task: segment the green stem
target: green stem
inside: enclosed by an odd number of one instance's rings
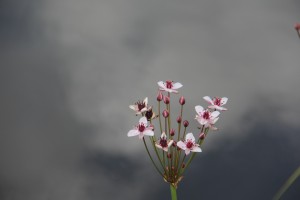
[[[177,192],[175,187],[171,184],[170,183],[170,187],[172,200],[177,200]]]
[[[280,189],[274,197],[273,200],[277,200],[281,199],[282,196],[289,188],[300,175],[300,167],[298,167],[294,172],[288,179]]]
[[[163,177],[164,177],[160,170],[159,170],[152,157],[149,151],[146,143],[144,138],[143,137],[143,142],[144,144],[149,157],[150,157],[151,160],[153,165],[154,165],[158,173]]]

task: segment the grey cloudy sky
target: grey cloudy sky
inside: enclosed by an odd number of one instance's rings
[[[193,106],[200,104],[205,105],[202,96],[228,96],[228,111],[223,114],[218,124],[220,131],[209,136],[201,154],[194,162],[179,188],[179,199],[270,199],[286,179],[300,164],[300,144],[299,108],[300,96],[299,84],[300,42],[293,27],[295,22],[300,21],[299,2],[292,0],[281,1],[277,0],[214,0],[156,0],[152,1],[140,0],[58,0],[30,1],[2,0],[0,4],[0,38],[1,44],[0,95],[0,200],[32,200],[147,199],[170,199],[168,185],[156,174],[139,139],[126,137],[127,133],[137,121],[127,106],[132,103],[147,96],[154,102],[157,90],[157,81],[169,79],[183,83],[183,88],[179,91],[187,98],[186,117],[195,127]],[[288,192],[283,199],[299,199],[299,181]]]

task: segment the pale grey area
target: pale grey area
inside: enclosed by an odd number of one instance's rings
[[[299,1],[259,0],[198,0],[156,0],[152,1],[142,0],[59,0],[30,1],[2,0],[0,4],[0,93],[0,200],[51,200],[128,199],[132,200],[147,199],[169,199],[169,187],[155,172],[140,141],[136,138],[127,138],[126,134],[138,120],[127,106],[148,96],[153,106],[157,90],[156,81],[170,79],[181,82],[184,86],[179,92],[187,98],[186,117],[191,123],[190,132],[197,132],[193,106],[198,104],[205,105],[202,96],[229,96],[228,111],[222,114],[218,123],[219,131],[209,135],[201,153],[195,160],[179,188],[179,199],[270,199],[288,177],[300,164],[299,152],[300,148],[299,104],[300,100],[299,80],[300,42],[292,25],[300,20]],[[299,199],[299,181],[288,192],[283,199]]]

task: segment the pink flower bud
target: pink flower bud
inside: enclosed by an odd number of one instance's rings
[[[298,31],[300,30],[300,24],[298,23],[297,22],[294,26],[295,30]]]
[[[185,168],[185,163],[182,163],[182,168]]]
[[[186,104],[185,103],[185,99],[182,95],[179,100],[179,103],[182,105]]]
[[[162,114],[163,116],[163,117],[167,118],[169,115],[169,114],[168,110],[165,109]]]
[[[173,156],[169,153],[168,152],[167,156],[170,160],[172,157]]]
[[[187,120],[184,120],[183,123],[184,127],[188,127],[189,123]]]
[[[163,95],[161,91],[159,91],[157,97],[157,101],[162,101],[163,99]]]
[[[204,132],[203,131],[202,133],[200,133],[199,137],[202,141],[206,136]]]
[[[164,96],[164,98],[163,99],[165,104],[169,104],[170,102],[170,98],[168,96]]]
[[[175,130],[172,128],[170,131],[170,136],[174,136],[175,134]]]
[[[181,123],[182,119],[181,116],[178,116],[177,119],[177,123]]]

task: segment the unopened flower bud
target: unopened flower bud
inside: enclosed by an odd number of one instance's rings
[[[177,143],[176,141],[173,141],[172,146],[175,147],[176,147]]]
[[[157,101],[162,101],[163,99],[163,95],[161,91],[159,91],[157,97]]]
[[[206,136],[204,132],[203,131],[202,133],[200,133],[199,137],[202,141]]]
[[[153,113],[152,109],[148,109],[150,110],[146,111],[145,116],[149,122],[153,117]]]
[[[182,163],[182,168],[185,168],[185,163]]]
[[[170,98],[168,96],[164,96],[164,98],[163,99],[165,104],[169,104],[170,102]]]
[[[298,31],[300,30],[300,24],[298,23],[297,22],[294,26],[295,30]]]
[[[167,118],[169,115],[169,114],[168,110],[165,109],[162,114],[163,116],[163,117]]]
[[[172,128],[170,131],[170,136],[174,136],[175,134],[175,130]]]
[[[173,156],[169,153],[168,152],[167,156],[170,160],[172,157]]]
[[[182,105],[186,104],[185,103],[185,99],[182,95],[179,100],[179,103]]]
[[[184,120],[183,123],[184,127],[188,127],[189,123],[187,120]]]
[[[177,119],[177,123],[181,123],[182,119],[181,116],[178,116]]]

